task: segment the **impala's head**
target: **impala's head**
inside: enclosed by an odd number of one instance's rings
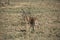
[[[26,18],[27,22],[31,25],[35,25],[36,18],[34,17],[27,16]]]

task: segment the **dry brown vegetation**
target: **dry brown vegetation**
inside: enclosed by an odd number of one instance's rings
[[[60,40],[60,3],[55,1],[40,1],[38,2],[24,2],[20,3],[22,2],[18,3],[20,2],[15,2],[15,5],[13,1],[10,5],[2,6],[0,8],[0,40]],[[30,24],[26,23],[29,21],[24,21],[24,19],[23,15],[24,15],[22,10],[21,10],[22,8],[25,12],[27,16],[30,16],[38,18],[37,19],[37,21],[38,25],[35,25],[34,28],[34,33],[33,31],[31,27],[30,28]]]

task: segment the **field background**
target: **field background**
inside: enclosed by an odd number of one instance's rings
[[[0,40],[60,40],[60,0],[0,0]],[[38,22],[37,21],[38,25],[36,27],[35,25],[35,30],[32,34],[31,29],[31,28],[28,27],[31,25],[26,24],[26,22],[22,19],[24,19],[22,15],[22,13],[23,13],[21,9],[24,9],[27,14],[25,15],[29,15],[37,18]],[[22,30],[27,30],[25,31],[20,31]],[[30,11],[31,14],[29,14]],[[28,28],[29,29],[26,28],[27,26]]]

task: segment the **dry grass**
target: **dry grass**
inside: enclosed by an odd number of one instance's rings
[[[33,3],[26,3],[28,2],[24,3],[26,2],[22,3],[16,3],[16,5],[12,6],[8,5],[10,6],[1,7],[0,10],[0,40],[60,40],[60,3],[54,2],[48,2],[44,1],[46,2],[42,2],[38,3],[40,2],[36,3],[32,2]],[[31,29],[33,28],[28,28],[28,31],[26,28],[30,26],[24,22],[26,21],[23,20],[22,14],[22,10],[20,9],[23,9],[27,12],[25,13],[30,12],[31,12],[31,16],[33,16],[37,18],[39,24],[36,26],[35,27],[35,31],[34,32],[30,32],[33,31]],[[25,30],[26,31],[21,31],[21,30]],[[17,6],[17,4],[18,4],[18,5]],[[31,9],[28,9],[29,8]]]

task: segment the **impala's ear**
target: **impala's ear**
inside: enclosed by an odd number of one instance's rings
[[[30,20],[30,17],[28,16],[27,15],[25,19],[28,21]]]

